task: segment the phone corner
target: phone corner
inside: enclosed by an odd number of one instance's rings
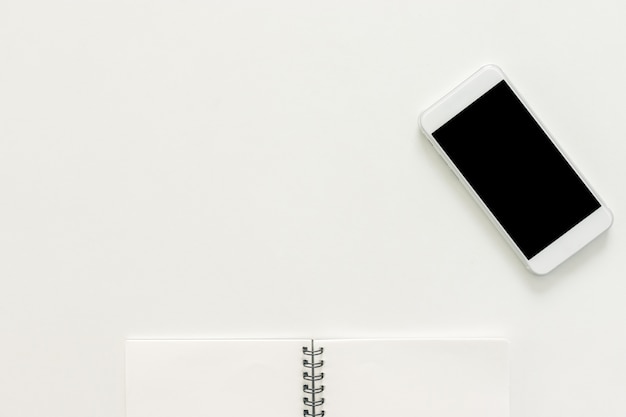
[[[535,268],[528,266],[527,265],[527,269],[535,276],[539,278],[547,275],[552,271],[553,271],[555,267],[554,267],[547,269]]]
[[[479,71],[494,71],[499,73],[500,74],[504,74],[504,73],[500,66],[496,64],[492,63],[486,63],[480,67]]]
[[[533,275],[537,277],[543,277],[547,275],[555,269],[563,260],[560,262],[550,262],[545,259],[538,259],[539,257],[534,257],[531,259],[527,259],[523,256],[523,261],[524,265],[529,272]]]
[[[417,121],[419,129],[423,132],[424,131],[423,124],[423,117],[424,111],[423,111],[418,114]]]
[[[430,109],[430,107],[421,112],[418,116],[417,121],[419,130],[426,136],[428,137],[429,133],[425,125],[428,123],[425,119],[428,117],[428,113]]]

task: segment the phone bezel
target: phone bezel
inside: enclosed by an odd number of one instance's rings
[[[508,79],[500,68],[491,64],[484,66],[420,115],[419,122],[420,128],[433,146],[490,219],[526,266],[534,273],[540,275],[546,274],[559,265],[611,226],[613,219],[612,213],[560,147],[553,137]],[[432,133],[496,85],[504,80],[536,121],[593,195],[601,203],[600,207],[554,242],[529,260],[524,254],[491,212],[434,138]]]

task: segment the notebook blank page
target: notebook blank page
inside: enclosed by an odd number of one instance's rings
[[[503,340],[466,340],[326,340],[316,341],[317,346],[323,346],[325,398],[324,410],[327,416],[358,417],[400,416],[405,417],[507,417],[509,413],[508,343]]]
[[[232,417],[252,416],[291,417],[302,415],[302,346],[310,346],[310,340],[212,340],[208,341],[128,341],[126,345],[126,417],[205,417],[209,416]]]

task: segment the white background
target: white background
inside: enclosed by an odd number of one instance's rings
[[[624,416],[626,412],[626,284],[624,212],[626,80],[626,4],[622,1],[323,1],[4,0],[0,8],[0,416],[119,417],[124,416],[124,340],[129,337],[434,337],[481,336],[508,337],[512,342],[511,416]],[[616,215],[613,229],[553,273],[541,278],[529,274],[419,132],[417,115],[483,64],[499,64]]]

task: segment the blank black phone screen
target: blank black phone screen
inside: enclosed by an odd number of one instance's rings
[[[505,81],[501,81],[491,89],[434,132],[433,136],[526,257],[530,259],[548,246],[600,207],[600,203],[594,196]]]

